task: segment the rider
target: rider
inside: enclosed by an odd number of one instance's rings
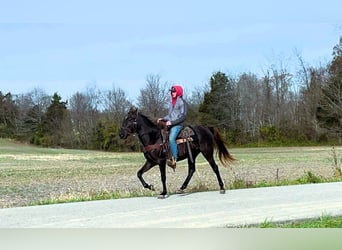
[[[178,154],[178,150],[177,146],[176,139],[179,133],[186,118],[187,112],[188,107],[186,102],[183,98],[183,88],[179,85],[173,85],[170,90],[171,94],[171,102],[169,108],[168,114],[164,117],[158,119],[158,122],[162,120],[166,122],[166,126],[170,127],[169,134],[169,142],[172,158],[167,160],[167,165],[174,169],[176,168],[176,163]]]

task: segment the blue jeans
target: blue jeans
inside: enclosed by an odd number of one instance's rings
[[[169,132],[169,139],[170,149],[172,154],[175,159],[177,159],[178,153],[178,149],[176,141],[176,139],[178,135],[182,128],[182,126],[180,125],[176,125],[172,127],[171,128]]]

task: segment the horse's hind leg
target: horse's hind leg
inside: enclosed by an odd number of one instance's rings
[[[142,176],[143,174],[149,170],[154,166],[157,164],[153,164],[147,161],[145,163],[137,173],[137,176],[141,182],[144,188],[145,188],[149,189],[153,191],[155,190],[153,185],[148,185],[150,184],[146,183]]]
[[[206,159],[209,163],[211,167],[216,175],[219,185],[220,189],[220,193],[223,194],[225,193],[224,183],[223,183],[219,170],[218,166],[215,161],[213,155],[207,155],[203,154]]]

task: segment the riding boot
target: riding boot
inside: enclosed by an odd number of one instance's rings
[[[168,159],[167,161],[167,165],[173,169],[175,172],[176,166],[176,161],[177,161],[172,155],[171,159]]]

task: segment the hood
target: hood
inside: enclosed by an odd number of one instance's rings
[[[179,96],[182,97],[183,95],[183,88],[181,86],[177,85],[174,85],[171,87],[176,89],[176,96],[179,97]]]

